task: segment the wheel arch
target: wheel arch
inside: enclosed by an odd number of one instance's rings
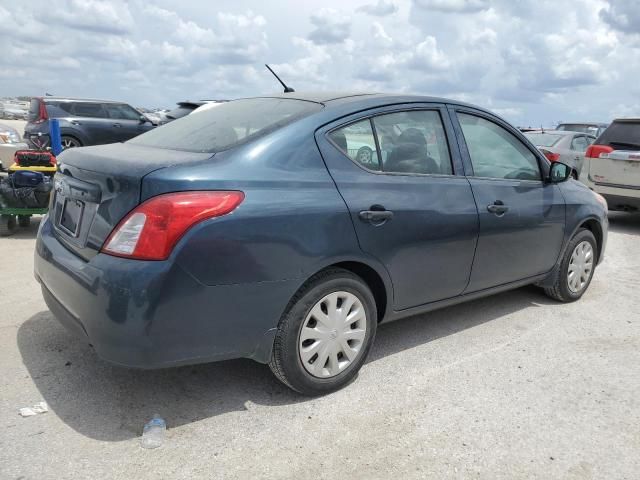
[[[586,229],[590,231],[595,236],[598,252],[598,261],[602,255],[603,247],[603,231],[599,221],[594,218],[589,218],[582,222],[575,230],[570,238],[572,238],[578,230],[582,229]]]

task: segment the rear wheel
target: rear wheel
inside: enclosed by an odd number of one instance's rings
[[[29,215],[19,215],[18,218],[18,223],[20,227],[26,228],[30,226],[31,218]]]
[[[361,278],[348,271],[336,268],[323,271],[311,278],[293,298],[280,322],[276,336],[271,360],[269,364],[276,377],[291,388],[305,395],[321,395],[337,390],[353,380],[364,362],[374,340],[377,324],[377,315],[375,301],[370,290]]]
[[[553,287],[545,288],[545,293],[552,298],[564,302],[571,302],[579,299],[586,291],[592,279],[595,269],[597,261],[597,243],[594,236],[591,231],[584,229],[580,229],[569,243],[559,268],[555,283]]]
[[[14,234],[16,229],[16,221],[15,216],[11,215],[0,215],[0,236],[9,236]]]

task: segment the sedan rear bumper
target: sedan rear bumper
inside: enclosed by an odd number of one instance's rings
[[[157,368],[243,357],[268,362],[278,320],[299,284],[293,280],[230,285],[206,286],[171,261],[153,262],[130,260],[99,254],[87,262],[66,249],[56,238],[49,220],[44,218],[38,237],[35,255],[35,276],[41,284],[45,301],[56,318],[83,341],[90,343],[101,358],[119,365],[141,368]]]

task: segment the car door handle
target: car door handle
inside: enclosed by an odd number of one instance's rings
[[[81,122],[74,120],[73,119],[70,123],[73,125],[81,125]]]
[[[121,126],[121,124],[119,123],[115,123],[114,122],[113,127],[120,128]]]
[[[364,221],[376,225],[381,225],[393,217],[393,212],[388,210],[381,209],[379,210],[366,210],[359,212],[359,218]]]
[[[491,213],[496,214],[494,215],[500,216],[504,215],[509,209],[502,201],[498,200],[497,199],[494,203],[487,206],[487,210]]]

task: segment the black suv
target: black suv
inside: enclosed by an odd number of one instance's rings
[[[35,146],[44,146],[48,145],[49,123],[49,118],[59,119],[62,138],[63,148],[67,148],[121,142],[129,139],[156,127],[152,122],[138,111],[126,103],[111,101],[50,97],[33,97],[31,102],[28,118],[28,122],[25,127],[24,139]]]

